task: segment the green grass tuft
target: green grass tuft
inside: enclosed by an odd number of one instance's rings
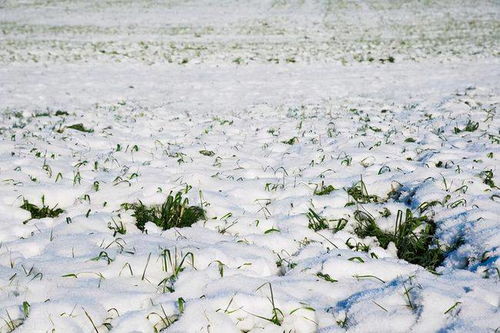
[[[316,232],[322,230],[327,229],[331,229],[335,233],[345,228],[347,224],[347,220],[343,218],[335,219],[328,219],[320,215],[312,209],[310,207],[306,215],[309,221],[308,228]],[[336,222],[333,226],[332,224]]]
[[[171,191],[164,204],[159,205],[145,206],[142,202],[130,204],[123,204],[122,207],[126,209],[130,209],[134,211],[132,215],[136,218],[136,225],[140,230],[144,230],[145,224],[150,221],[165,230],[175,227],[179,228],[184,227],[188,227],[200,220],[205,218],[205,212],[200,206],[189,206],[189,202],[187,198],[183,198],[181,192],[177,192],[174,196]]]
[[[59,110],[57,110],[55,114],[55,116],[65,116],[69,115],[69,113],[65,111]]]
[[[497,188],[497,187],[494,182],[494,175],[492,170],[484,170],[478,175],[483,179],[483,183],[487,185],[492,188]]]
[[[307,214],[306,215],[309,221],[308,228],[314,230],[314,231],[318,231],[326,229],[329,227],[327,219],[321,216],[316,212],[313,209],[309,208],[309,210]]]
[[[200,150],[199,153],[205,156],[209,156],[210,157],[215,155],[216,154],[212,151],[208,150]]]
[[[325,280],[325,281],[333,283],[338,282],[338,280],[333,279],[329,274],[321,273],[323,272],[318,272],[316,275],[316,276]]]
[[[470,118],[463,129],[457,128],[459,127],[454,127],[454,131],[453,129],[454,134],[457,134],[463,132],[472,132],[476,131],[479,127],[479,123],[477,122],[471,121]]]
[[[65,211],[61,208],[57,208],[56,209],[57,205],[51,208],[45,204],[44,196],[42,199],[42,207],[39,207],[29,202],[28,200],[24,199],[23,204],[19,207],[26,210],[31,213],[31,218],[23,222],[25,224],[32,219],[39,219],[48,217],[53,218],[58,216]]]
[[[313,194],[321,196],[322,195],[327,195],[336,190],[337,189],[330,185],[325,186],[323,181],[319,186],[318,185]]]
[[[85,128],[83,124],[81,123],[77,123],[79,124],[74,124],[66,127],[66,128],[71,129],[77,130],[82,132],[91,133],[95,131],[92,129]]]
[[[436,231],[436,224],[426,216],[415,217],[411,211],[407,209],[403,219],[403,211],[398,211],[395,230],[391,232],[382,231],[376,223],[374,218],[369,214],[359,210],[356,211],[354,216],[358,223],[354,230],[357,235],[362,238],[370,236],[376,237],[381,247],[386,248],[390,242],[394,243],[397,249],[398,257],[407,261],[424,267],[433,270],[443,262],[444,258],[445,252],[439,248],[434,236]],[[418,227],[423,227],[421,231],[416,231]]]
[[[380,202],[382,201],[378,196],[374,195],[370,195],[367,190],[366,186],[363,180],[361,179],[360,181],[356,183],[351,187],[347,189],[347,191],[348,195],[354,199],[356,203],[360,203],[364,204],[372,202]],[[353,203],[351,203],[346,204],[349,205]]]
[[[293,137],[287,140],[282,141],[282,143],[290,145],[294,145],[294,144],[298,143],[299,139],[297,137]]]

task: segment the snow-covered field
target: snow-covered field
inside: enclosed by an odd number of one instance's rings
[[[500,122],[497,112],[500,100],[500,4],[496,1],[309,1],[305,0],[231,1],[102,1],[0,0],[0,332],[409,332],[496,332],[500,327],[500,190],[499,186]],[[189,205],[202,207],[206,216],[190,227],[163,229],[150,222],[140,231],[132,204],[162,205],[171,191],[189,199]]]

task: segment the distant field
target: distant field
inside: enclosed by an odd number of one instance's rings
[[[293,63],[297,62],[346,63],[381,63],[395,61],[449,61],[457,59],[477,59],[499,56],[500,24],[498,6],[494,1],[471,2],[467,1],[375,1],[365,2],[343,1],[252,1],[239,2],[217,1],[194,2],[190,1],[80,1],[28,2],[6,1],[0,14],[0,29],[2,36],[0,43],[0,63],[27,63],[107,62],[174,63],[178,64],[193,63]]]

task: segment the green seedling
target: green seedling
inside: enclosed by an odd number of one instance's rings
[[[113,237],[117,236],[116,235],[116,234],[120,234],[122,235],[126,234],[126,229],[121,220],[120,219],[117,223],[112,217],[112,221],[110,222],[108,222],[108,229],[112,230],[113,232]]]
[[[66,127],[67,129],[71,129],[76,130],[81,132],[90,133],[94,132],[94,130],[92,129],[86,128],[82,123],[78,123]]]
[[[294,144],[298,143],[299,139],[297,137],[293,137],[287,140],[282,141],[282,143],[290,145],[294,145]]]
[[[346,190],[349,196],[353,198],[356,203],[360,203],[364,204],[372,202],[379,202],[382,200],[377,196],[368,194],[368,192],[365,184],[363,180],[361,179],[360,181],[356,183],[351,187]],[[348,205],[353,204],[352,202],[347,204]]]
[[[484,170],[486,171],[482,171],[479,175],[483,181],[483,183],[487,185],[493,189],[493,188],[497,188],[497,187],[494,182],[494,174],[492,170]]]
[[[27,200],[23,198],[23,203],[20,208],[27,210],[31,213],[31,218],[23,222],[25,224],[32,219],[39,219],[48,217],[53,218],[58,216],[65,211],[61,208],[57,208],[57,205],[51,208],[45,204],[45,199],[42,195],[42,205],[43,206],[39,207],[31,203]]]
[[[157,312],[152,312],[146,317],[149,321],[153,315],[157,316],[160,320],[159,322],[152,326],[155,333],[158,333],[163,331],[170,326],[175,322],[178,320],[179,316],[175,314],[169,317],[166,313],[165,309],[164,309],[163,305],[160,304],[161,309],[162,311],[162,315]]]
[[[174,292],[173,286],[179,275],[185,268],[188,263],[186,259],[190,259],[190,264],[193,269],[195,269],[194,262],[194,255],[191,251],[183,255],[177,252],[177,248],[176,247],[173,254],[169,249],[165,249],[161,252],[160,256],[162,260],[162,270],[171,274],[166,277],[157,284],[162,287],[163,292],[169,291],[170,292]]]
[[[325,280],[325,281],[333,283],[338,282],[338,280],[333,279],[329,274],[321,273],[323,272],[318,272],[316,275],[316,276]]]
[[[199,153],[205,156],[209,156],[210,157],[215,155],[215,152],[208,150],[200,150]]]
[[[284,319],[284,315],[282,311],[278,308],[276,306],[275,302],[274,295],[271,283],[267,282],[255,290],[257,291],[267,284],[268,285],[269,285],[270,292],[270,296],[268,298],[272,306],[272,314],[271,318],[263,317],[264,316],[255,315],[253,316],[259,317],[258,318],[266,320],[280,327]]]
[[[327,195],[336,190],[332,185],[329,185],[325,186],[323,180],[320,185],[316,185],[316,189],[314,190],[314,194],[317,195],[321,196],[322,195]]]
[[[448,314],[449,313],[459,306],[462,302],[457,301],[457,302],[445,311],[444,314]]]
[[[308,228],[313,230],[316,231],[327,229],[329,227],[327,219],[321,216],[311,208],[309,208],[309,210],[307,214],[306,215],[309,221]]]
[[[478,122],[474,122],[469,119],[466,125],[463,129],[459,129],[458,127],[454,127],[454,131],[453,129],[454,134],[457,134],[463,132],[472,132],[476,131],[479,127],[479,123]]]
[[[331,228],[334,233],[344,229],[347,224],[347,220],[343,218],[335,219],[328,219],[320,215],[315,211],[311,207],[306,214],[309,221],[308,228],[313,230],[316,232],[322,230]],[[331,227],[331,223],[333,223],[336,222],[336,224]]]

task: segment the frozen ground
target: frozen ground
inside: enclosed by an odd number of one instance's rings
[[[494,1],[113,1],[6,1],[0,2],[0,332],[344,332],[496,332],[500,326],[500,192],[499,187],[500,121],[497,114],[500,94],[500,5]],[[415,233],[435,224],[430,251],[441,249],[445,259],[433,270],[400,259],[394,242],[383,248],[376,237],[360,235],[359,226],[371,217],[383,231],[394,231],[399,210],[428,219]],[[189,228],[162,230],[150,223],[142,233],[123,203],[162,204],[170,191],[184,191],[192,204],[204,207],[208,218]],[[55,218],[30,219],[30,212],[21,208],[24,200],[64,211]],[[309,209],[323,217],[325,225],[316,228]],[[364,192],[357,198],[352,186]]]

